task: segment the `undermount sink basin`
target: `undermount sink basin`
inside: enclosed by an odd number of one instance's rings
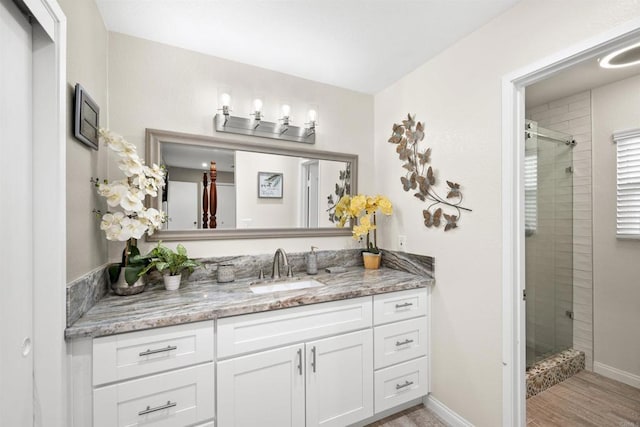
[[[250,285],[250,288],[253,293],[260,294],[283,291],[295,290],[325,286],[324,284],[312,279],[308,279],[304,280],[289,281],[277,282],[269,282],[255,283]]]

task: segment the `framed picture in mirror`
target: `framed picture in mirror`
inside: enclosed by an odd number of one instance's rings
[[[283,198],[283,173],[267,172],[258,172],[258,198]]]

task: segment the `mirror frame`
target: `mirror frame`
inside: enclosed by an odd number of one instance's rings
[[[164,142],[252,152],[310,158],[314,159],[347,162],[351,163],[351,194],[357,194],[358,160],[358,155],[276,145],[265,142],[260,144],[230,139],[147,128],[145,132],[145,152],[147,164],[160,164],[160,143]],[[182,241],[246,239],[317,237],[352,236],[352,227],[324,227],[322,228],[293,228],[217,229],[177,230],[158,230],[151,236],[146,235],[146,241]],[[161,199],[146,197],[145,206],[158,208]]]

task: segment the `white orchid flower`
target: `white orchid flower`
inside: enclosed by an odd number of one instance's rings
[[[134,238],[139,240],[146,231],[150,236],[165,220],[165,213],[152,208],[146,209],[142,203],[146,195],[157,197],[159,189],[165,185],[165,172],[163,168],[155,164],[150,167],[145,165],[143,160],[138,157],[136,146],[128,142],[121,136],[104,129],[100,129],[99,134],[110,150],[114,151],[120,158],[118,165],[127,178],[122,180],[99,184],[97,190],[98,194],[106,198],[107,204],[111,207],[119,206],[125,211],[105,214],[102,218],[100,227],[105,233],[108,240],[125,241]]]
[[[131,214],[136,213],[141,211],[145,208],[142,203],[142,199],[144,198],[144,194],[142,194],[142,198],[138,195],[142,193],[139,189],[130,188],[122,198],[120,202],[120,206],[126,211]]]
[[[148,228],[142,222],[135,218],[124,217],[122,224],[123,235],[125,233],[130,236],[126,239],[131,238],[140,239]]]
[[[123,157],[119,162],[119,169],[123,171],[127,177],[131,177],[135,175],[139,175],[143,173],[143,164],[137,155],[127,156],[129,157]]]
[[[114,207],[119,205],[129,190],[127,186],[121,182],[117,181],[110,184],[100,184],[98,190],[99,194],[106,198],[107,203],[110,207]]]

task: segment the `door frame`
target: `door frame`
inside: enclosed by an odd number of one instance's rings
[[[34,263],[33,268],[33,293],[34,419],[34,425],[67,426],[70,403],[67,381],[67,345],[64,338],[66,323],[66,129],[67,121],[66,44],[67,34],[66,17],[56,0],[22,0],[40,25],[34,25],[33,40],[33,183],[46,182],[46,186],[36,187],[32,195],[34,208],[42,210],[42,214],[34,215],[33,226]]]
[[[526,335],[525,305],[522,297],[525,285],[524,212],[524,184],[523,175],[524,153],[524,130],[525,112],[525,87],[545,79],[555,73],[572,66],[584,60],[596,57],[606,51],[629,43],[640,38],[640,19],[633,19],[608,31],[503,76],[502,81],[502,214],[503,218],[502,239],[502,317],[503,411],[502,426],[526,426],[526,381],[525,377]]]

